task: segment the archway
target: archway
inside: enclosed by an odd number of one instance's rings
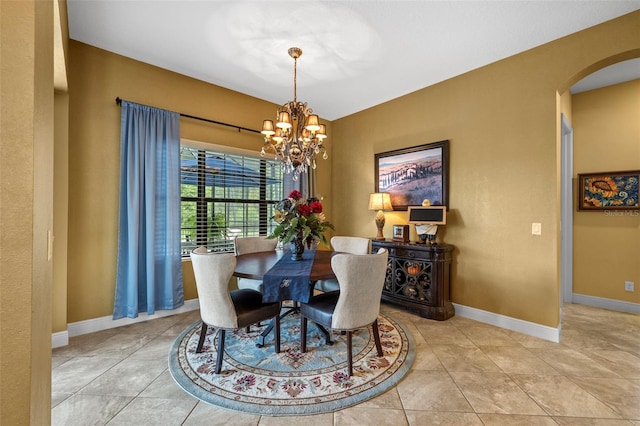
[[[574,237],[575,225],[573,219],[576,214],[575,201],[576,197],[574,179],[576,173],[608,170],[584,170],[584,165],[579,165],[574,169],[574,153],[581,149],[579,140],[573,148],[573,132],[575,128],[574,123],[562,115],[560,146],[559,151],[562,155],[560,176],[561,182],[561,253],[560,276],[561,283],[560,290],[560,315],[562,319],[562,303],[578,303],[616,310],[638,312],[638,304],[621,301],[619,295],[612,294],[610,301],[607,296],[601,294],[597,297],[574,294],[573,281],[575,275],[574,268],[578,271],[584,267],[584,262],[576,262],[574,255],[576,243]],[[620,84],[640,79],[640,55],[637,50],[602,60],[577,74],[584,77],[572,82],[571,89],[580,87],[579,90],[571,90],[573,96],[583,92]],[[588,80],[593,80],[588,85],[581,84]],[[618,170],[627,169],[623,164]],[[601,167],[608,168],[605,161]],[[588,215],[594,216],[594,213],[581,213]],[[612,172],[617,167],[610,166]],[[572,111],[575,106],[572,102]],[[600,215],[606,214],[600,211]]]

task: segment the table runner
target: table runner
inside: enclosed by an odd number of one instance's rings
[[[311,291],[310,278],[311,270],[314,260],[316,250],[305,250],[303,254],[303,260],[299,261],[292,259],[288,252],[263,276],[263,302],[267,303],[291,300],[306,303],[309,301]]]

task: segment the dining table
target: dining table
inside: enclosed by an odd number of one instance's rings
[[[236,256],[236,266],[233,275],[240,278],[246,278],[259,280],[263,279],[264,275],[284,256],[289,256],[291,252],[284,250],[271,250],[273,251],[258,252],[242,254]],[[312,281],[335,279],[336,277],[331,267],[331,258],[338,252],[322,250],[317,250],[316,249],[309,279]]]
[[[292,256],[288,250],[273,250],[271,251],[247,253],[236,256],[236,266],[233,273],[234,277],[258,280],[263,280],[265,276],[285,256]],[[305,253],[309,257],[313,252],[313,262],[310,269],[308,282],[304,283],[307,287],[303,290],[306,292],[307,298],[311,296],[316,282],[320,280],[327,280],[337,278],[331,267],[331,258],[338,253],[334,251],[318,250]],[[306,300],[292,300],[293,306],[281,314],[281,318],[299,311],[298,302],[303,302]],[[273,322],[262,332],[257,346],[262,348],[266,336],[270,333],[274,326]],[[318,324],[318,328],[324,333],[328,345],[332,344],[330,337],[330,333]],[[279,302],[284,302],[287,300],[279,300]]]

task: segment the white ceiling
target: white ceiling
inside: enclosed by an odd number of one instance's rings
[[[417,90],[583,29],[640,9],[640,0],[498,1],[357,1],[278,1],[68,0],[69,31],[72,39],[281,105],[293,98],[293,60],[286,54],[289,47],[298,46],[305,52],[298,61],[297,84],[298,100],[306,102],[323,118],[334,120]],[[574,87],[573,93],[640,77],[640,61],[627,61],[624,72],[605,73],[605,78],[616,75],[617,81],[603,83],[593,74],[594,84],[586,79]]]

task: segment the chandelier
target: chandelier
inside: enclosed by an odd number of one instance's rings
[[[297,101],[296,84],[297,60],[302,54],[302,50],[294,46],[288,50],[289,55],[294,59],[293,88],[293,100],[284,104],[277,109],[275,129],[273,120],[264,120],[261,132],[264,136],[264,142],[260,155],[264,157],[268,153],[274,154],[275,158],[283,163],[285,173],[293,173],[293,180],[297,180],[300,174],[307,172],[309,167],[316,169],[316,156],[322,152],[322,158],[326,160],[328,156],[322,141],[327,137],[325,125],[319,123],[319,118],[307,104]]]

